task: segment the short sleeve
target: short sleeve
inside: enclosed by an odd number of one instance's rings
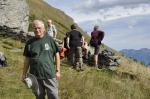
[[[57,30],[54,24],[53,26],[53,30],[56,34],[57,32]]]
[[[104,32],[102,31],[100,31],[99,33],[99,37],[102,41],[104,37]]]
[[[70,38],[70,33],[69,31],[67,36]]]
[[[79,36],[81,39],[82,35],[79,31]]]
[[[23,56],[30,57],[29,50],[29,46],[30,45],[26,44],[24,49]]]
[[[57,43],[56,43],[54,39],[51,40],[52,47],[54,54],[60,51],[60,50]]]
[[[91,37],[93,37],[93,32],[91,32]]]

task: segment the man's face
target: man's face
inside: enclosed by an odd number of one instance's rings
[[[100,31],[100,27],[98,27],[97,30]]]
[[[49,27],[52,23],[52,21],[50,19],[48,22]]]
[[[44,35],[45,31],[44,27],[41,23],[37,23],[33,25],[33,27],[34,33],[37,38],[42,38]]]
[[[99,31],[100,30],[99,25],[96,30]]]

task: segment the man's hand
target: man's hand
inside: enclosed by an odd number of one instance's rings
[[[61,76],[60,73],[61,72],[56,72],[56,79],[59,80]]]
[[[23,73],[22,74],[21,81],[25,83],[25,80],[24,80],[26,77],[27,72],[29,68],[29,58],[27,57],[25,57],[24,62]]]
[[[67,48],[70,49],[69,43],[68,45],[67,43]]]
[[[22,75],[22,76],[21,80],[24,84],[25,82],[26,75]]]
[[[59,80],[60,78],[60,59],[59,52],[57,52],[56,55],[56,79]]]

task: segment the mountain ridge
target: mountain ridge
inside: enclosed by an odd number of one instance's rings
[[[124,49],[120,51],[120,52],[126,56],[136,60],[140,62],[142,62],[146,65],[150,65],[150,49],[146,48],[142,48],[137,50],[133,49]]]

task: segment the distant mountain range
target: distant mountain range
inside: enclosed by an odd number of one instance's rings
[[[142,62],[144,62],[145,65],[150,65],[150,49],[146,48],[143,48],[139,50],[129,49],[124,49],[120,51],[122,54],[128,57],[136,60]]]

